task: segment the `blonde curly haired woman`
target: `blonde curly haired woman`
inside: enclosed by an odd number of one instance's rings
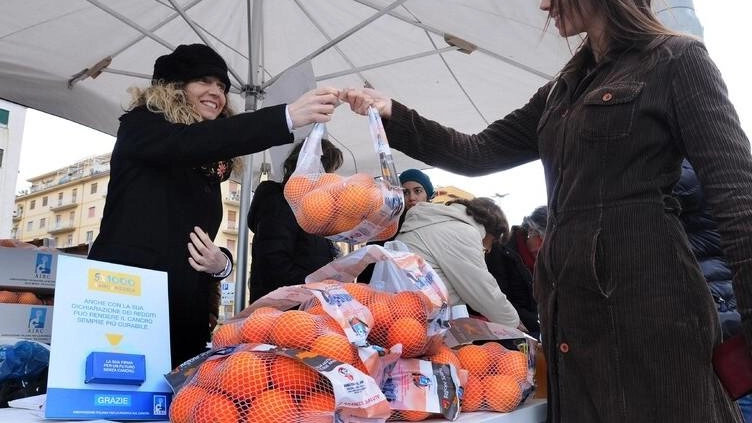
[[[261,151],[273,146],[293,142],[292,129],[314,122],[328,122],[339,92],[332,88],[316,88],[290,104],[267,107],[254,112],[234,115],[226,103],[230,84],[225,61],[211,48],[201,44],[179,45],[172,53],[160,57],[155,61],[152,85],[144,89],[132,88],[133,100],[129,110],[122,116],[111,160],[111,176],[99,234],[90,251],[88,258],[168,272],[171,359],[173,367],[204,351],[210,332],[208,319],[210,298],[215,292],[217,282],[232,272],[232,258],[230,252],[212,243],[222,219],[220,183],[229,177],[234,166],[234,157]]]

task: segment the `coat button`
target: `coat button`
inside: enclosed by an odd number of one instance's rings
[[[608,92],[602,96],[602,101],[606,102],[610,101],[613,97],[612,93]]]
[[[561,353],[566,353],[569,351],[569,347],[567,343],[561,343],[559,347]]]

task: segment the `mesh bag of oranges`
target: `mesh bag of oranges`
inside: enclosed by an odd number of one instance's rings
[[[384,279],[370,285],[359,283],[346,283],[342,285],[355,300],[366,306],[372,314],[374,323],[368,334],[369,343],[392,349],[397,344],[401,344],[401,355],[407,358],[418,357],[429,353],[440,343],[448,327],[449,318],[446,287],[436,273],[419,255],[405,251],[391,250],[375,245],[369,245],[336,260],[306,277],[306,284],[322,280],[353,280],[369,263],[388,264],[390,271]]]
[[[488,342],[481,345],[470,344],[460,347],[456,351],[461,367],[469,373],[464,387],[461,405],[463,411],[486,411],[509,412],[515,409],[531,393],[532,377],[528,354],[522,351],[512,350],[506,348],[497,342]]]
[[[346,177],[331,173],[325,173],[321,161],[321,140],[326,129],[323,124],[315,124],[311,132],[304,142],[293,174],[285,184],[284,195],[291,207],[298,223],[303,230],[309,233],[324,236],[336,241],[359,243],[375,240],[389,239],[396,234],[399,217],[404,207],[404,198],[380,117],[373,110],[369,114],[369,124],[373,141],[381,165],[382,177],[378,182],[371,175],[359,173]]]
[[[172,423],[299,422],[366,421],[383,421],[390,413],[386,399],[373,379],[351,366],[300,350],[276,348],[268,345],[242,344],[236,347],[212,351],[182,365],[166,376],[176,394],[170,406],[169,414]],[[358,390],[348,389],[353,384],[358,385]]]

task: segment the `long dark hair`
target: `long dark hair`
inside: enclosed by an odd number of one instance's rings
[[[323,138],[321,141],[322,151],[321,162],[326,173],[330,173],[335,171],[340,168],[343,163],[343,152],[327,139]],[[282,185],[286,184],[296,167],[298,159],[303,144],[302,140],[295,145],[286,159],[283,164],[283,178]]]
[[[665,27],[654,14],[651,5],[651,0],[566,0],[569,8],[563,8],[562,4],[564,0],[551,0],[548,20],[546,26],[550,25],[552,12],[569,16],[585,16],[583,2],[588,2],[592,9],[603,15],[605,19],[605,34],[609,51],[603,53],[632,51],[652,56],[652,60],[647,63],[642,63],[641,66],[654,66],[660,57],[651,54],[669,38],[680,34]],[[560,73],[565,73],[582,68],[589,61],[592,54],[592,49],[586,37],[571,60],[564,67]],[[565,20],[561,19],[560,25],[565,25]],[[619,72],[623,74],[629,72]]]
[[[485,197],[479,197],[472,199],[457,199],[446,202],[446,206],[456,203],[466,206],[466,213],[485,228],[486,233],[495,236],[500,242],[504,243],[508,240],[509,232],[509,225],[506,216],[499,206],[491,199]]]

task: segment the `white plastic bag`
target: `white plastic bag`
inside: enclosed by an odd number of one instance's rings
[[[285,185],[284,194],[294,213],[298,223],[306,232],[327,237],[331,240],[358,243],[391,238],[396,232],[400,215],[404,207],[404,199],[391,154],[380,117],[375,110],[370,109],[368,117],[372,140],[381,165],[382,178],[376,181],[371,175],[360,173],[347,177],[325,173],[321,161],[322,150],[321,140],[325,132],[324,124],[315,124],[301,149],[295,171]]]

